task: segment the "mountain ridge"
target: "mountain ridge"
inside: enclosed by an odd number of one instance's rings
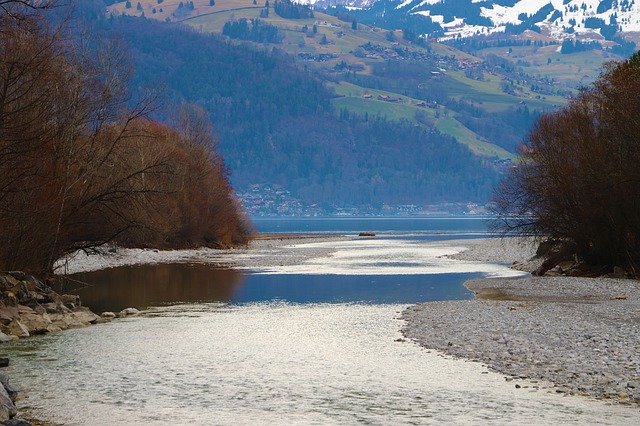
[[[532,31],[560,42],[568,38],[587,41],[614,42],[616,37],[623,37],[636,41],[640,35],[640,5],[633,0],[435,0],[301,0],[298,2],[312,4],[316,7],[343,6],[349,8],[368,9],[389,20],[398,15],[417,17],[432,25],[433,30],[423,35],[443,40],[501,33],[512,35],[521,35],[527,31]]]

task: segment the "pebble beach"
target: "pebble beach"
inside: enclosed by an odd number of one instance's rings
[[[609,399],[616,402],[636,404],[640,402],[640,284],[634,280],[602,278],[548,277],[526,276],[515,278],[494,278],[469,281],[465,285],[477,295],[474,300],[424,303],[410,307],[402,313],[406,323],[402,333],[424,347],[457,357],[478,361],[513,380],[516,388],[522,387],[517,379],[525,379],[551,384],[553,392]],[[469,243],[469,250],[456,254],[456,258],[503,262],[519,262],[528,260],[533,254],[534,244],[521,240],[497,240],[475,240]]]

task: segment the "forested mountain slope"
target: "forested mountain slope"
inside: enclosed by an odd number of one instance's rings
[[[333,94],[310,72],[299,69],[290,57],[278,49],[258,49],[229,42],[221,38],[149,20],[125,17],[103,21],[101,31],[107,36],[118,36],[128,43],[135,65],[134,90],[162,87],[169,108],[183,100],[199,103],[209,111],[219,135],[220,147],[231,174],[232,181],[240,192],[254,185],[278,184],[306,203],[323,205],[329,210],[334,206],[371,206],[378,209],[383,204],[427,203],[486,199],[498,174],[493,162],[476,157],[469,149],[434,129],[402,121],[393,122],[380,117],[363,117],[349,113],[335,114],[331,101]]]
[[[137,3],[116,2],[107,8],[104,23],[107,34],[120,34],[131,47],[137,62],[136,90],[161,83],[169,101],[177,104],[181,99],[199,102],[209,111],[219,131],[221,147],[239,192],[258,194],[261,187],[278,187],[299,205],[354,206],[378,211],[383,204],[427,204],[452,201],[487,201],[496,177],[515,155],[518,145],[539,113],[557,109],[583,85],[594,81],[604,61],[621,58],[609,47],[583,49],[584,44],[573,43],[566,52],[560,42],[542,35],[527,38],[514,34],[490,34],[438,43],[420,36],[425,15],[403,13],[404,6],[390,10],[382,0],[363,10],[348,10],[340,7],[320,10],[282,0],[273,3],[249,0],[196,0],[187,2],[147,0]],[[439,2],[423,2],[425,7]]]

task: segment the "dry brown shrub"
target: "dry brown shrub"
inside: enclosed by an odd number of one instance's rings
[[[521,152],[521,159],[497,190],[495,199],[499,218],[499,228],[508,233],[539,235],[566,242],[575,248],[575,254],[590,265],[623,267],[632,275],[637,276],[640,271],[640,198],[640,96],[640,55],[636,54],[625,62],[608,65],[601,76],[590,89],[584,91],[560,111],[542,116],[532,129]]]
[[[49,28],[37,15],[25,15],[19,19],[0,14],[0,230],[4,243],[0,248],[0,269],[22,269],[37,272],[49,271],[56,260],[68,252],[96,246],[110,241],[139,246],[183,247],[200,245],[228,246],[247,242],[251,230],[229,185],[222,160],[214,152],[213,134],[201,111],[185,109],[179,131],[145,118],[149,105],[145,100],[133,109],[127,108],[126,82],[130,74],[122,48],[108,46],[97,55],[89,55],[67,42],[59,30]]]

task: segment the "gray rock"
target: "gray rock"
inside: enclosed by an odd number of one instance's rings
[[[16,416],[17,410],[13,402],[9,396],[7,392],[3,386],[0,386],[0,421],[8,420]]]
[[[56,313],[61,312],[61,305],[57,305],[56,303],[46,303],[42,305],[46,312],[49,313]]]
[[[31,336],[30,335],[29,331],[25,325],[23,324],[18,320],[13,320],[9,325],[8,327],[10,334],[14,335],[20,338],[23,338]]]
[[[20,323],[24,325],[28,331],[30,335],[42,334],[47,332],[47,328],[52,324],[52,322],[48,314],[45,313],[41,315],[34,313],[32,314],[25,314],[21,316]],[[23,337],[22,335],[17,337]]]
[[[545,272],[544,273],[545,276],[558,276],[562,275],[563,271],[561,267],[558,265],[550,269]]]
[[[5,372],[1,371],[0,372],[0,383],[5,389],[11,400],[14,402],[16,401],[18,394],[18,389],[17,389],[11,385],[9,381],[9,377]]]
[[[79,322],[84,325],[93,324],[101,318],[84,306],[73,311],[71,315]]]
[[[0,332],[0,343],[5,343],[11,341],[12,339],[4,333],[2,332]]]
[[[31,308],[28,306],[23,305],[19,305],[17,306],[18,310],[18,314],[21,315],[28,314],[32,314],[36,312]]]
[[[107,319],[112,319],[116,317],[116,314],[112,312],[108,311],[101,313],[101,317]]]
[[[0,312],[0,324],[4,325],[8,325],[13,319],[12,317],[8,315],[4,312]]]
[[[62,328],[57,325],[51,324],[53,325],[48,326],[47,328],[47,332],[50,333],[62,331]]]
[[[80,296],[74,295],[65,294],[60,296],[61,299],[63,304],[68,307],[72,309],[76,308],[81,306]]]
[[[140,313],[140,311],[138,309],[129,307],[131,308],[128,308],[121,310],[118,315],[120,317],[132,316],[139,315]]]

